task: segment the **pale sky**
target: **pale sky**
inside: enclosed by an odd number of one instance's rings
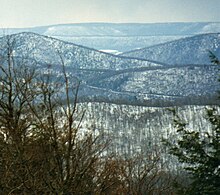
[[[0,0],[0,28],[19,27],[30,27],[57,24],[71,23],[92,22],[109,22],[124,23],[135,22],[144,23],[167,22],[195,22],[220,21],[220,0]]]

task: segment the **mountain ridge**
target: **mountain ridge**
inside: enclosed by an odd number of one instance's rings
[[[159,44],[152,46],[125,52],[119,55],[134,57],[138,57],[137,58],[141,56],[143,59],[147,57],[152,60],[158,61],[156,60],[160,59],[161,62],[169,64],[204,64],[202,63],[210,64],[209,55],[208,51],[210,50],[211,51],[218,54],[220,50],[220,33],[210,33],[206,34],[203,34],[195,35],[191,37],[182,38],[180,39],[171,41],[164,43]]]
[[[42,26],[38,26],[26,28],[10,28],[6,30],[9,31],[21,31],[19,30],[26,31],[38,32],[40,31],[46,35],[47,30],[50,28],[55,27],[53,28],[69,27],[69,29],[67,28],[65,34],[67,35],[68,30],[72,30],[70,29],[74,27],[80,27],[85,29],[83,30],[93,30],[91,34],[92,35],[94,36],[99,34],[97,30],[98,26],[99,27],[101,31],[100,32],[103,32],[103,27],[109,27],[110,29],[114,27],[114,28],[122,33],[119,34],[126,35],[159,35],[164,34],[169,35],[169,33],[173,35],[180,34],[197,34],[206,31],[205,33],[209,32],[209,30],[212,26],[212,32],[220,29],[220,22],[178,22],[156,23],[105,23],[101,22],[99,23],[79,23],[59,24]],[[88,35],[88,32],[83,35],[84,34],[80,34],[81,36]],[[78,34],[71,34],[76,36]],[[132,28],[135,26],[137,29]],[[96,29],[92,29],[93,26]],[[109,33],[105,34],[109,36]],[[118,35],[118,31],[117,34],[115,35]],[[64,34],[64,32],[61,33]],[[113,36],[113,34],[110,35]]]
[[[87,54],[84,55],[92,54],[100,56],[99,57],[96,61],[96,63],[106,57],[110,59],[113,58],[113,59],[117,59],[116,62],[115,62],[117,65],[117,61],[123,60],[128,61],[127,64],[132,63],[133,65],[136,64],[140,63],[138,66],[142,64],[147,66],[155,63],[155,65],[165,65],[164,63],[156,62],[151,60],[149,61],[146,59],[139,59],[131,57],[120,56],[111,54],[105,52],[99,51],[95,49],[65,41],[61,40],[52,37],[36,34],[38,33],[28,32],[24,32],[22,33],[8,35],[11,39],[13,39],[17,40],[17,45],[19,45],[20,46],[15,49],[18,50],[22,50],[19,52],[23,53],[28,51],[30,56],[31,54],[35,52],[36,53],[35,49],[36,51],[37,48],[39,53],[43,51],[44,51],[48,53],[49,48],[52,51],[53,55],[57,55],[56,59],[57,59],[59,50],[60,48],[62,54],[65,56],[69,52],[72,56],[75,51],[75,50],[79,50],[79,52],[83,52]],[[67,65],[71,65],[71,62],[68,62]],[[1,41],[4,42],[3,38],[0,38]],[[22,44],[25,45],[25,48],[22,47]],[[83,63],[81,60],[78,64]],[[34,58],[37,58],[36,54]],[[105,63],[103,62],[99,62],[103,64]],[[44,55],[42,54],[41,58]],[[7,40],[7,36],[5,37]],[[51,64],[55,64],[57,63],[53,63]],[[41,48],[41,50],[38,49]],[[83,53],[80,54],[83,55]],[[81,56],[76,56],[79,57]],[[102,67],[105,68],[107,67]]]
[[[220,32],[220,22],[199,22],[189,23],[185,22],[183,23],[178,23],[113,23],[89,23],[67,24],[61,24],[44,26],[38,27],[15,29],[3,29],[3,32],[10,34],[18,33],[22,31],[28,31],[57,38],[63,40],[92,48],[103,51],[104,50],[109,52],[111,50],[116,50],[116,53],[123,52],[154,45],[159,43],[163,43],[169,41],[198,34],[209,33],[215,33]]]
[[[217,81],[218,67],[213,65],[207,65],[203,64],[199,65],[188,64],[182,65],[166,65],[159,63],[152,63],[146,60],[141,60],[134,58],[123,57],[116,55],[108,54],[69,43],[52,38],[32,33],[19,33],[21,34],[10,35],[0,39],[0,51],[2,55],[7,55],[4,51],[4,43],[7,47],[7,38],[11,38],[13,44],[14,42],[13,54],[17,57],[33,57],[40,66],[38,66],[39,70],[48,73],[48,64],[51,74],[56,77],[62,73],[62,67],[60,61],[61,56],[67,71],[70,76],[79,80],[82,84],[79,92],[79,96],[82,101],[98,101],[119,103],[146,105],[154,106],[159,105],[164,106],[176,104],[179,102],[190,103],[197,103],[199,97],[205,97],[199,103],[210,102],[211,97],[215,96],[218,88]],[[190,97],[194,101],[186,100]]]

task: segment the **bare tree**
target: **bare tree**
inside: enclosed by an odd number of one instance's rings
[[[143,154],[127,158],[121,156],[108,153],[106,149],[109,145],[109,140],[102,135],[96,136],[91,131],[81,129],[80,127],[85,111],[78,113],[77,101],[77,97],[79,86],[79,81],[66,71],[64,61],[60,53],[60,70],[61,76],[57,76],[50,67],[44,72],[34,69],[26,64],[33,62],[25,58],[19,58],[14,55],[13,47],[16,42],[8,37],[6,40],[6,46],[0,60],[0,149],[0,193],[3,194],[163,194],[169,194],[170,190],[170,186],[168,180],[168,174],[160,169],[159,153]]]

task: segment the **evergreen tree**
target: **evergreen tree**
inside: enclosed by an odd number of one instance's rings
[[[217,107],[211,109],[207,109],[207,119],[210,123],[212,127],[211,130],[203,131],[191,130],[187,129],[187,123],[183,122],[174,109],[172,111],[174,115],[174,125],[177,131],[178,138],[173,144],[171,141],[165,140],[165,144],[169,147],[169,153],[177,157],[179,162],[183,165],[185,170],[188,172],[192,179],[190,185],[185,188],[180,188],[180,194],[195,195],[215,195],[220,194],[220,115],[218,111]],[[215,53],[210,52],[210,59],[213,64],[219,65],[220,63],[219,59],[213,54]]]

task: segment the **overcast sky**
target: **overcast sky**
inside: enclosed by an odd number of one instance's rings
[[[29,27],[54,24],[67,23],[94,22],[115,22],[119,23],[130,22],[142,22],[146,23],[163,22],[177,22],[220,21],[220,0],[0,0],[0,28],[17,27]]]

